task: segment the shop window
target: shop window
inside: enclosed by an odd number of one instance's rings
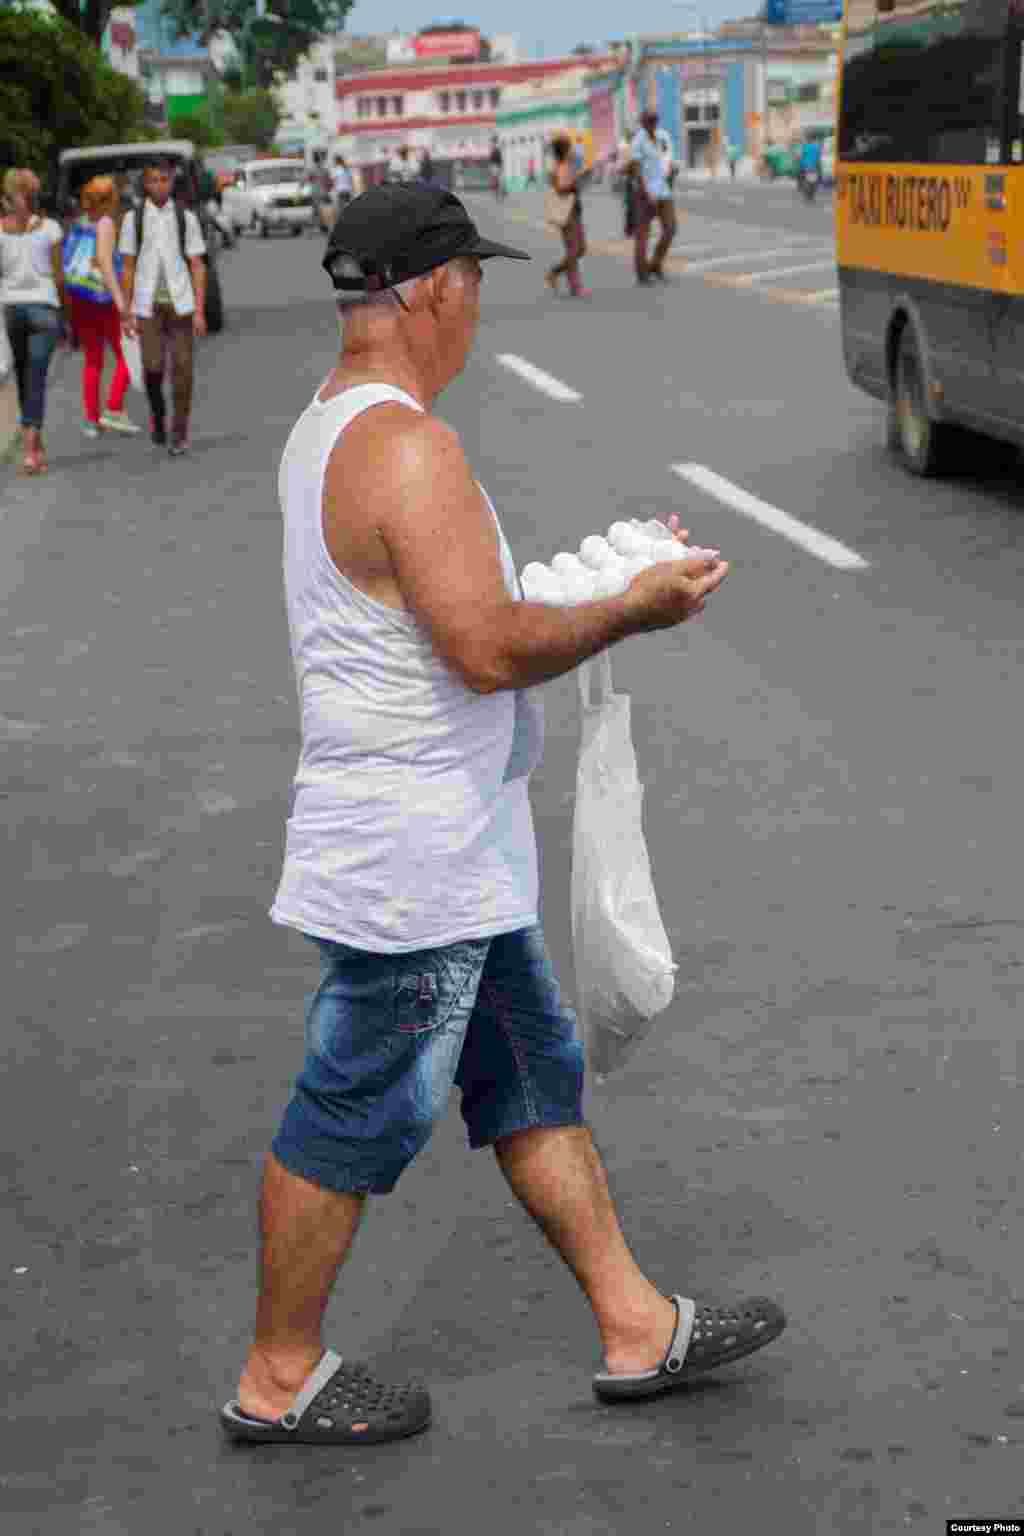
[[[500,103],[501,95],[500,89],[494,88],[489,91],[489,101],[492,109],[496,109]]]
[[[392,98],[392,111],[395,116],[404,116],[404,98],[401,96],[396,96]]]
[[[484,95],[483,91],[478,90],[473,92],[473,106],[474,110],[479,112],[483,109],[484,101]]]
[[[467,110],[467,93],[464,91],[458,91],[456,94],[456,108],[458,112],[463,113]]]
[[[439,101],[440,111],[444,114],[448,114],[451,109],[451,92],[444,91],[439,94]]]
[[[388,107],[387,97],[379,96],[376,100],[377,116],[383,117],[387,115]]]

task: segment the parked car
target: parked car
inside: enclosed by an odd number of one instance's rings
[[[233,184],[226,185],[221,195],[222,211],[236,231],[249,230],[267,238],[272,228],[290,229],[293,235],[300,235],[304,229],[319,228],[311,175],[301,159],[254,159],[238,170]]]
[[[223,329],[224,311],[217,256],[220,244],[201,195],[201,184],[204,168],[193,142],[185,140],[168,140],[152,142],[104,145],[64,150],[59,154],[56,199],[57,216],[67,225],[78,210],[78,197],[82,188],[93,176],[112,175],[120,187],[122,207],[141,206],[144,199],[143,172],[145,165],[155,157],[168,159],[175,169],[174,196],[198,218],[206,246],[207,283],[205,308],[208,331],[215,333]]]
[[[213,174],[219,196],[225,187],[234,181],[238,171],[258,154],[258,150],[253,146],[224,146],[218,149],[205,152],[203,157],[206,168]]]

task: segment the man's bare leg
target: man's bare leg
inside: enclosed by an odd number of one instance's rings
[[[666,1355],[677,1319],[674,1305],[645,1278],[625,1242],[609,1191],[605,1171],[589,1130],[584,1127],[526,1130],[501,1139],[495,1145],[495,1155],[510,1187],[569,1266],[592,1306],[601,1336],[608,1371],[628,1373],[656,1368]]]
[[[238,1401],[243,1412],[258,1418],[275,1419],[288,1410],[295,1396],[323,1356],[322,1322],[339,1268],[350,1250],[365,1206],[365,1195],[337,1194],[293,1175],[270,1153],[266,1161],[260,1207],[262,1241],[261,1278],[254,1342],[240,1381]]]

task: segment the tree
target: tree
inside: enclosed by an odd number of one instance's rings
[[[53,9],[64,21],[77,30],[99,48],[112,10],[117,4],[135,4],[137,0],[50,0]],[[23,5],[16,0],[0,0],[0,12],[7,11],[36,14],[28,4]]]
[[[174,137],[189,140],[198,148],[212,148],[222,141],[211,120],[209,111],[200,109],[193,113],[180,115],[174,118]]]
[[[236,144],[249,144],[265,150],[272,145],[282,113],[270,90],[254,89],[235,94],[227,94],[223,106],[225,142]]]
[[[115,142],[145,141],[153,137],[145,126],[145,96],[135,83],[113,68],[79,30],[59,17],[0,7],[0,164],[31,167],[50,188],[55,180],[60,149]]]
[[[232,36],[243,53],[248,49],[255,78],[259,85],[268,87],[278,73],[284,76],[292,74],[303,55],[323,36],[340,30],[354,0],[267,0],[266,10],[278,17],[277,21],[259,19],[255,0],[163,0],[163,13],[173,23],[175,37],[196,36],[205,43],[213,32],[222,29]]]

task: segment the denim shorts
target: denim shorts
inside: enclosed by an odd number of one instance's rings
[[[445,1115],[453,1083],[461,1089],[461,1110],[471,1149],[482,1148],[513,1132],[532,1128],[582,1125],[583,1055],[573,1010],[563,1006],[539,925],[502,935],[395,955],[371,953],[314,937],[323,962],[322,981],[307,1010],[305,1061],[273,1146],[274,1157],[295,1175],[337,1192],[386,1194],[428,1140],[435,1124]]]

